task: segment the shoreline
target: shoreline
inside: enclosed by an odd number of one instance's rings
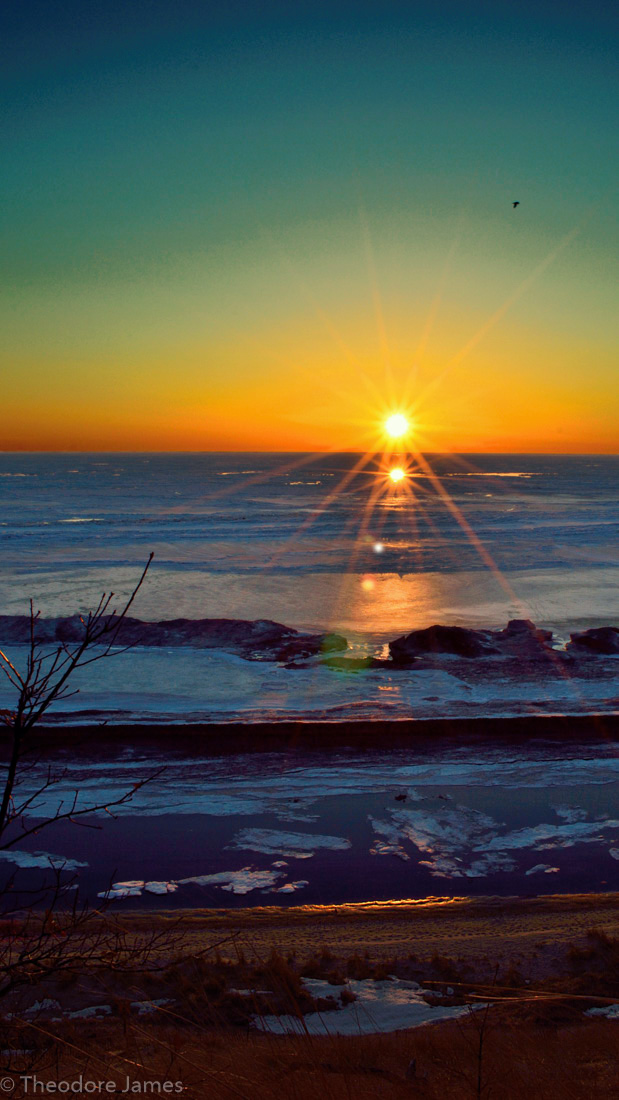
[[[174,751],[208,751],[219,754],[253,751],[257,752],[296,749],[321,749],[334,746],[376,746],[376,736],[380,732],[382,748],[398,748],[425,741],[432,743],[453,741],[488,742],[497,739],[516,742],[539,738],[566,743],[585,740],[619,741],[619,712],[602,713],[488,717],[334,720],[276,720],[261,722],[118,723],[42,724],[35,729],[31,741],[41,748],[105,745],[162,745]]]

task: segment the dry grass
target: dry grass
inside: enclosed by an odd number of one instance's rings
[[[24,1040],[40,1043],[41,1053],[37,1074],[41,1080],[73,1080],[81,1073],[86,1078],[112,1080],[123,1090],[127,1076],[135,1082],[180,1081],[187,1095],[220,1100],[238,1096],[247,1100],[302,1100],[387,1097],[423,1097],[432,1100],[468,1100],[479,1095],[504,1100],[584,1100],[616,1096],[617,1066],[617,1023],[601,1020],[543,1027],[523,1020],[509,1007],[502,1006],[490,1011],[483,1052],[481,1092],[477,1090],[479,1020],[475,1017],[388,1035],[358,1038],[272,1037],[218,1028],[197,1028],[163,1013],[159,1021],[146,1024],[134,1021],[126,1028],[118,1018],[93,1025],[32,1028]],[[414,1058],[416,1071],[411,1078],[406,1071]]]

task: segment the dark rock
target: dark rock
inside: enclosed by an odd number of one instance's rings
[[[500,631],[491,632],[490,636],[494,645],[503,657],[514,659],[524,663],[537,662],[557,664],[565,660],[564,654],[552,649],[553,635],[551,631],[539,628],[531,620],[519,619],[509,620],[506,628]]]
[[[530,620],[522,619],[514,619],[509,621],[506,628],[501,631],[491,632],[491,636],[499,648],[503,650],[516,650],[531,646],[546,647],[552,644],[553,636],[552,632],[538,627]]]
[[[340,650],[346,650],[348,645],[347,640],[342,636],[334,634],[319,634],[313,635],[295,634],[295,636],[288,638],[276,651],[274,655],[278,661],[292,661],[312,657],[320,654],[334,652]]]
[[[501,657],[523,661],[538,660],[565,660],[564,656],[552,649],[553,636],[551,631],[540,629],[531,620],[509,620],[505,629],[494,631],[469,630],[461,627],[436,625],[422,630],[413,631],[389,644],[392,661],[398,666],[435,655],[448,654],[469,659]]]
[[[103,644],[136,645],[151,647],[168,647],[187,646],[204,649],[219,648],[231,651],[251,660],[287,660],[313,656],[326,652],[333,652],[347,649],[347,639],[335,634],[306,634],[271,620],[201,619],[182,619],[145,622],[129,616],[119,621],[110,616],[105,620],[112,630],[101,639]],[[82,642],[86,626],[79,614],[74,616],[37,620],[35,629],[37,641],[47,644],[57,642],[72,644]],[[4,643],[28,643],[30,636],[30,620],[28,616],[0,616],[0,640]]]
[[[451,654],[467,658],[472,658],[490,655],[498,652],[490,641],[491,633],[454,626],[435,625],[428,628],[414,631],[391,642],[389,648],[392,660],[396,663],[402,663],[418,657],[434,654]]]
[[[572,633],[567,648],[581,653],[585,651],[593,654],[610,655],[619,653],[619,628],[610,626],[594,628],[581,632]]]

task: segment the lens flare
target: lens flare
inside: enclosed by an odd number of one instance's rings
[[[406,475],[404,470],[400,467],[393,467],[389,472],[389,476],[390,480],[394,483],[399,483],[404,479]]]
[[[410,425],[408,418],[403,413],[394,413],[386,419],[384,427],[387,433],[390,437],[395,439],[400,438],[408,432]]]

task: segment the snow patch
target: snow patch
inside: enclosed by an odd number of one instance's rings
[[[42,999],[44,1000],[34,1002],[32,1005],[25,1009],[25,1015],[33,1015],[45,1011],[55,1010],[60,1008],[60,1003],[56,1000],[49,998]]]
[[[82,1009],[73,1011],[66,1014],[66,1018],[71,1019],[88,1019],[101,1016],[107,1016],[112,1014],[111,1006],[105,1004],[101,1005],[91,1006]]]
[[[455,1018],[467,1014],[473,1006],[438,1006],[428,1004],[424,997],[430,992],[421,988],[417,983],[393,978],[380,981],[369,979],[356,981],[350,980],[339,986],[317,979],[303,978],[303,985],[313,997],[340,999],[342,993],[354,995],[355,1000],[332,1011],[309,1013],[301,1018],[294,1016],[264,1016],[255,1018],[254,1025],[260,1030],[273,1034],[355,1035],[391,1032],[419,1026],[437,1020]],[[485,1007],[479,1003],[475,1008]]]
[[[157,1011],[157,1009],[173,1002],[170,998],[160,998],[160,999],[141,1001],[131,1002],[130,1007],[140,1015],[146,1015]]]
[[[585,1015],[595,1017],[604,1017],[608,1019],[619,1019],[619,1005],[618,1003],[600,1007],[595,1007],[585,1011]]]

